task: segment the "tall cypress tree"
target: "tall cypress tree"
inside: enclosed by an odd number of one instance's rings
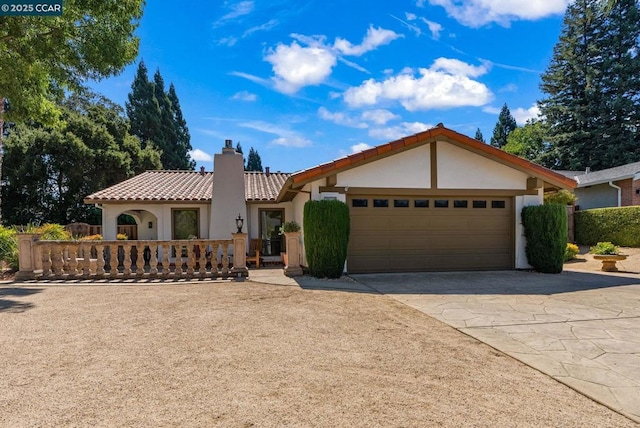
[[[514,117],[512,116],[508,107],[506,103],[505,103],[502,108],[497,121],[490,144],[495,147],[502,148],[507,142],[508,135],[517,128],[517,124]]]
[[[257,151],[252,147],[251,147],[248,155],[246,171],[257,171],[262,172],[263,170],[261,159]]]
[[[130,134],[137,136],[145,147],[148,144],[156,144],[159,136],[160,121],[161,113],[159,104],[155,96],[153,83],[149,81],[146,67],[143,60],[138,65],[137,72],[131,87],[132,89],[128,96],[128,100],[125,104],[126,112],[131,124]]]
[[[549,127],[549,139],[557,168],[579,170],[589,167],[595,170],[617,166],[640,159],[640,136],[638,132],[640,124],[640,60],[639,51],[640,23],[637,0],[617,0],[610,11],[602,10],[602,0],[577,0],[568,6],[559,42],[555,46],[552,61],[542,77],[541,89],[548,96],[540,102],[541,114],[546,117]]]
[[[148,79],[146,66],[141,62],[132,86],[132,91],[129,95],[126,110],[131,123],[131,133],[139,137],[145,145],[152,144],[162,152],[161,161],[164,169],[185,170],[191,170],[195,168],[195,162],[190,159],[189,153],[191,149],[190,136],[185,120],[183,116],[175,89],[172,84],[167,94],[165,90],[164,81],[158,69],[154,75],[153,83]]]
[[[173,83],[171,82],[167,96],[169,100],[172,111],[172,117],[173,125],[176,136],[176,152],[181,158],[187,160],[186,168],[180,168],[183,169],[189,169],[193,170],[195,167],[195,161],[189,159],[189,153],[192,149],[190,141],[190,134],[180,106],[179,100]]]
[[[481,128],[477,128],[475,135],[475,139],[484,143],[486,143],[486,142],[480,129]]]

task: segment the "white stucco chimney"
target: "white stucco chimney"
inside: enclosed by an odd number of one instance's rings
[[[247,232],[247,219],[245,193],[243,155],[236,152],[232,145],[232,140],[226,140],[222,153],[214,155],[214,178],[212,200],[210,228],[210,239],[231,239],[231,233],[237,232],[236,219],[239,214],[245,221],[242,232]]]

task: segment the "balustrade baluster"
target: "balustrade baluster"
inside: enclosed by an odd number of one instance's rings
[[[175,253],[175,269],[174,274],[178,277],[182,276],[183,271],[182,266],[183,262],[182,255],[182,250],[183,250],[182,246],[179,242],[178,244],[174,245]]]
[[[186,262],[187,264],[187,269],[186,273],[188,277],[193,277],[194,272],[195,262],[196,261],[195,256],[194,246],[191,242],[186,246],[187,254]]]
[[[206,274],[206,253],[207,247],[204,241],[199,241],[198,245],[199,251],[199,269],[198,273],[200,278],[204,278]]]
[[[171,245],[165,242],[162,246],[163,253],[162,256],[162,274],[163,278],[167,278],[169,276],[170,272],[170,257]]]
[[[68,260],[68,274],[70,277],[74,277],[78,274],[77,265],[78,267],[77,254],[77,244],[73,243],[67,245]]]
[[[137,251],[136,266],[136,277],[140,277],[144,275],[144,251],[147,243],[140,241],[139,240],[136,246]]]
[[[96,271],[96,276],[100,278],[104,276],[105,272],[104,268],[105,264],[105,258],[104,253],[105,249],[110,255],[110,247],[106,247],[101,244],[96,244],[95,246],[97,254]],[[111,267],[111,272],[113,272],[113,267]]]
[[[222,268],[221,272],[223,277],[227,277],[229,272],[229,263],[228,248],[228,244],[227,244],[223,242],[221,246],[222,246]]]
[[[130,277],[132,272],[131,268],[132,264],[131,255],[131,251],[132,245],[130,244],[124,244],[122,245],[124,254],[123,267],[124,265],[123,275],[126,279]]]
[[[55,243],[52,246],[52,252],[51,256],[52,260],[52,269],[54,277],[59,278],[63,277],[63,254],[64,252],[61,244]]]
[[[158,266],[157,268],[158,262],[157,253],[159,246],[157,243],[149,243],[150,255],[151,255],[149,263],[149,274],[152,276],[157,276],[158,272]]]
[[[46,243],[41,244],[42,258],[43,271],[42,276],[46,278],[52,275],[52,269],[51,248],[51,244]]]

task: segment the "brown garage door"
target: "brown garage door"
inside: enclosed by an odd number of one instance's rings
[[[513,235],[514,223],[511,197],[411,197],[364,195],[350,195],[347,201],[350,208],[351,228],[347,264],[350,273],[365,272],[477,270],[512,269],[514,264]]]

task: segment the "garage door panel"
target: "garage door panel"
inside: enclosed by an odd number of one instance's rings
[[[493,198],[486,198],[488,208],[474,209],[472,203],[477,197],[468,198],[467,208],[454,208],[454,198],[449,198],[449,208],[435,208],[434,199],[430,200],[429,208],[403,207],[373,207],[371,196],[355,196],[351,198],[370,199],[369,206],[365,208],[350,208],[351,228],[347,267],[350,272],[420,271],[443,270],[510,269],[513,265],[513,216],[511,198],[499,198],[501,207],[491,208]],[[393,196],[376,196],[375,198],[393,200]],[[455,197],[456,202],[465,198]]]

